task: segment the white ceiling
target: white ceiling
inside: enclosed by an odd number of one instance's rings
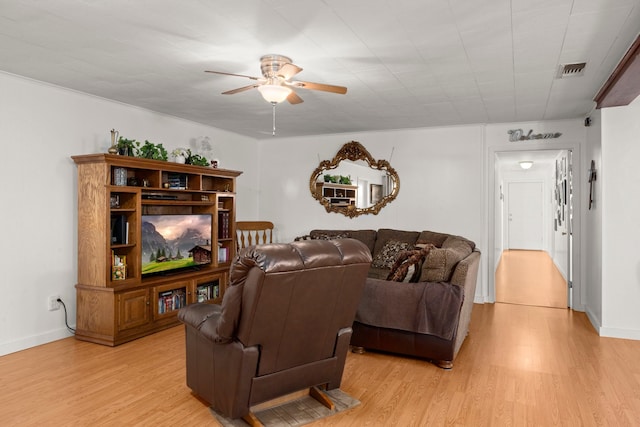
[[[248,79],[204,73],[205,69],[260,76],[259,57],[271,53],[286,55],[304,69],[295,79],[348,86],[346,95],[299,89],[304,104],[277,106],[277,136],[289,136],[480,123],[496,123],[585,117],[594,108],[593,98],[640,31],[640,0],[181,0],[0,0],[0,70],[172,115],[257,138],[271,137],[272,110],[256,89],[233,95],[220,95],[224,91],[253,83]],[[556,76],[560,64],[587,61],[584,76],[557,80]]]

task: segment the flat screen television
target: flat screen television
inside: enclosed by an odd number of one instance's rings
[[[141,256],[142,275],[162,274],[185,269],[195,269],[212,262],[212,249],[211,245],[212,225],[212,214],[172,214],[170,215],[142,215],[141,240],[142,245]]]

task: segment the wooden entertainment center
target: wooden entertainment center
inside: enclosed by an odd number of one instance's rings
[[[177,312],[181,306],[200,301],[219,303],[227,286],[230,263],[235,254],[235,202],[236,178],[242,172],[109,154],[72,155],[78,171],[78,253],[76,338],[97,343],[114,346],[178,324]],[[211,239],[199,246],[209,258],[196,268],[171,272],[161,275],[142,275],[142,215],[174,215],[211,215]]]

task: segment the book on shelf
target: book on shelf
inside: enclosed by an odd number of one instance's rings
[[[184,289],[177,289],[158,293],[158,314],[162,314],[177,310],[178,310],[186,305],[186,295]]]
[[[208,300],[218,298],[220,295],[220,290],[219,281],[207,283],[198,285],[197,290],[197,302],[204,302]]]
[[[223,239],[227,239],[231,237],[230,234],[230,212],[219,212],[218,237]]]
[[[229,248],[227,247],[219,247],[218,250],[218,262],[221,263],[225,263],[229,261]]]
[[[128,244],[128,231],[129,227],[126,215],[122,214],[111,215],[111,244]]]
[[[188,189],[188,177],[186,174],[174,173],[169,173],[168,178],[169,188],[174,189],[179,189],[183,190]]]

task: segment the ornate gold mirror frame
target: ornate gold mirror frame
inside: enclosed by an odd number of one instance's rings
[[[310,180],[310,189],[312,196],[324,206],[327,212],[333,212],[340,213],[351,218],[365,214],[377,214],[387,204],[396,198],[400,187],[399,175],[387,160],[375,160],[365,148],[358,141],[350,141],[343,146],[332,160],[323,160],[312,174]],[[371,185],[371,191],[379,189],[382,193],[380,199],[376,200],[372,193],[370,199],[375,202],[371,206],[363,207],[357,207],[357,187],[351,183],[345,184],[325,182],[324,175],[331,175],[326,172],[335,170],[344,159],[352,162],[364,160],[370,169],[383,171],[386,175],[379,177],[384,183]]]

